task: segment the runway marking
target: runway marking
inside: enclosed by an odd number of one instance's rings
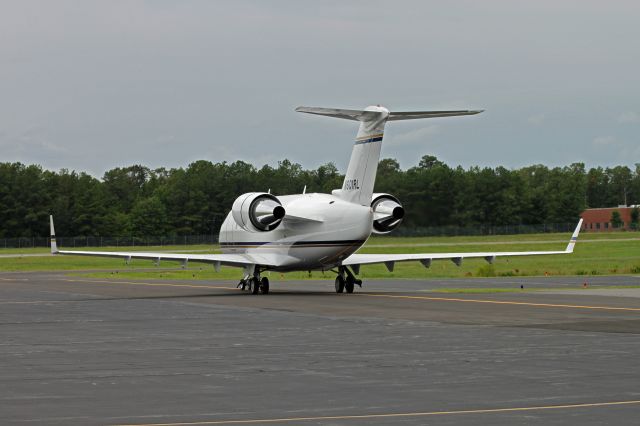
[[[94,298],[96,299],[72,300],[46,300],[24,301],[0,301],[0,305],[21,304],[46,304],[69,303],[76,303],[92,301],[114,300],[109,298]]]
[[[72,279],[57,279],[57,281],[104,284],[122,284],[129,285],[152,286],[186,287],[191,288],[221,289],[226,290],[239,290],[235,287],[209,286],[203,285],[174,284],[160,283],[137,282],[119,281],[78,280]],[[0,300],[0,305],[15,304],[37,304],[60,303],[70,303],[85,302],[88,300],[48,300],[26,301],[4,301]],[[93,299],[89,299],[89,301],[93,301],[112,300],[112,298],[97,298]]]
[[[603,306],[581,305],[543,303],[508,301],[477,299],[454,298],[440,297],[399,295],[383,294],[357,293],[358,296],[388,298],[456,302],[493,304],[526,306],[577,309],[636,312],[640,312],[640,308]],[[81,283],[104,284],[116,284],[161,287],[194,288],[205,289],[215,289],[237,291],[236,287],[213,286],[209,285],[179,284],[122,281],[102,280],[70,279],[61,278],[56,280],[66,282]]]
[[[73,282],[85,283],[106,284],[118,284],[133,285],[148,286],[171,287],[201,288],[212,289],[237,290],[239,289],[235,287],[210,286],[206,285],[173,284],[163,283],[136,282],[122,281],[100,280],[90,280],[64,279],[58,279],[58,281]]]
[[[418,296],[379,294],[355,293],[359,296],[389,298],[440,301],[493,304],[512,305],[559,308],[599,310],[640,312],[640,308],[600,306],[562,304],[541,303],[476,299],[452,298],[440,297]],[[116,284],[163,287],[173,287],[215,289],[237,291],[237,287],[230,287],[203,285],[179,284],[140,282],[101,280],[61,279],[60,279],[59,281],[84,283],[107,284]]]
[[[542,307],[563,308],[579,309],[602,310],[625,311],[632,311],[636,312],[640,311],[640,308],[620,307],[601,306],[579,305],[542,303],[526,302],[508,301],[475,299],[453,298],[438,297],[418,296],[371,294],[359,293],[358,296],[390,298],[410,299],[457,302],[494,304],[516,305]]]
[[[18,281],[29,281],[29,279],[23,278],[0,278],[0,281],[7,281],[11,282]]]
[[[402,417],[418,417],[451,415],[470,414],[482,414],[514,412],[585,408],[628,405],[633,405],[640,404],[640,400],[634,400],[630,401],[623,401],[591,403],[539,406],[484,409],[443,411],[396,413],[373,414],[363,415],[318,416],[287,418],[278,418],[231,420],[219,420],[188,422],[166,423],[121,424],[117,426],[157,426],[202,425],[245,424],[270,423],[285,423],[307,421],[342,420],[355,420]]]

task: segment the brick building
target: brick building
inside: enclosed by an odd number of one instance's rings
[[[582,230],[595,232],[608,231],[613,231],[614,228],[611,222],[612,212],[618,211],[623,224],[619,229],[631,230],[631,212],[635,206],[618,206],[620,207],[608,208],[598,208],[588,209],[581,213],[581,216],[583,220]]]

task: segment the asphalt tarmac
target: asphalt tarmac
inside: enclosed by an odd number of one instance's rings
[[[254,296],[235,289],[235,282],[101,280],[54,273],[0,273],[0,424],[114,425],[120,424],[387,425],[539,425],[636,425],[640,423],[640,289],[597,289],[607,285],[640,285],[640,277],[549,277],[535,278],[371,281],[353,294],[335,295],[331,281],[279,282],[272,276],[272,294]],[[473,294],[440,293],[433,290],[455,287],[519,288],[540,290],[532,292]]]

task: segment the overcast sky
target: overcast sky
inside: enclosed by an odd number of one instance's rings
[[[0,161],[36,162],[50,169],[70,168],[100,176],[110,168],[138,163],[154,167],[183,167],[195,160],[228,161],[243,160],[259,166],[286,158],[312,169],[331,160],[344,172],[357,128],[354,122],[302,115],[293,111],[299,105],[360,109],[371,104],[382,104],[391,110],[486,109],[478,116],[389,123],[386,130],[382,156],[397,158],[403,168],[412,167],[424,153],[434,155],[450,164],[517,167],[538,163],[556,166],[581,161],[590,166],[640,163],[640,3],[636,1],[360,1],[86,1],[0,1]]]

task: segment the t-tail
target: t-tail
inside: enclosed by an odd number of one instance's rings
[[[334,190],[332,194],[351,202],[367,206],[371,204],[372,197],[380,154],[385,124],[389,121],[471,115],[479,114],[482,110],[428,111],[404,112],[392,112],[381,106],[370,106],[362,110],[353,110],[310,107],[298,107],[295,111],[356,121],[360,122],[359,128],[343,184],[341,189]]]

